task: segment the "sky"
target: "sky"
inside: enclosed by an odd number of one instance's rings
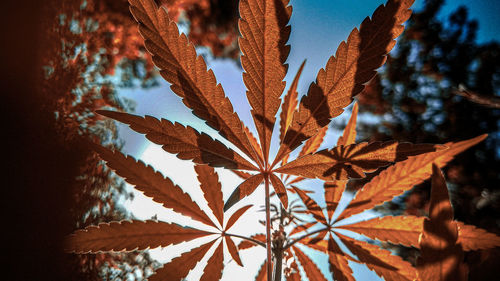
[[[337,47],[341,41],[346,39],[352,28],[357,26],[381,4],[386,1],[374,0],[340,1],[335,0],[291,0],[294,9],[291,20],[292,32],[288,43],[292,46],[288,61],[289,72],[285,79],[290,82],[303,60],[308,59],[298,87],[299,93],[304,93],[310,82],[314,80],[318,70],[323,67],[329,57],[334,54]],[[209,209],[198,188],[198,183],[191,162],[179,160],[174,156],[166,153],[158,146],[150,143],[141,135],[121,126],[120,135],[126,142],[123,151],[142,160],[172,179],[177,184],[184,188],[205,211]],[[159,87],[148,90],[134,89],[120,91],[122,96],[135,100],[137,104],[135,114],[142,115],[150,115],[191,126],[212,136],[229,145],[224,139],[217,137],[217,133],[191,114],[176,95],[171,92],[167,83],[162,81]],[[232,60],[210,60],[208,64],[213,70],[241,119],[255,132],[248,103],[245,96],[245,88],[241,76],[241,70]],[[483,0],[469,1],[448,1],[440,15],[444,17],[461,5],[466,5],[470,11],[469,15],[479,21],[478,42],[487,42],[494,39],[499,40],[500,36],[496,30],[499,23],[500,1],[487,1]],[[203,225],[169,211],[164,211],[161,206],[137,192],[133,202],[126,202],[125,206],[139,219],[148,219],[157,214],[159,220],[180,222],[187,225],[203,227]],[[245,269],[234,266],[235,262],[229,262],[222,280],[234,280],[235,276],[240,280],[254,280],[253,273],[257,271],[266,253],[258,247],[252,250],[241,251],[242,259],[245,264]],[[252,202],[255,206],[237,223],[232,231],[236,233],[250,234],[260,228],[264,231],[263,227],[257,223],[253,215],[263,202],[263,192],[261,187],[256,193],[248,198],[245,202]],[[229,172],[217,169],[220,175],[225,201],[241,180]],[[154,250],[152,255],[164,263],[176,256],[179,250],[193,247],[194,243],[184,243],[174,247],[168,247],[165,251]],[[355,266],[354,274],[357,280],[381,280],[364,266]],[[326,137],[327,141],[321,148],[333,147],[341,132],[329,130]],[[207,258],[189,275],[189,280],[198,280]],[[334,121],[344,125],[350,113],[349,110]],[[328,277],[327,260],[320,258],[320,268]],[[319,181],[308,181],[306,186],[319,189],[321,186]],[[422,7],[423,0],[417,0],[413,7],[417,10]],[[278,140],[274,139],[271,149],[276,153]],[[363,213],[358,219],[366,219],[374,213]],[[314,199],[322,200],[322,191]],[[348,196],[342,199],[345,205],[349,200]],[[234,210],[243,205],[236,205]]]

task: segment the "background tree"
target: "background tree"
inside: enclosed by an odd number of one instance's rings
[[[365,125],[360,131],[363,139],[376,140],[384,140],[392,138],[414,142],[442,143],[474,136],[481,132],[489,134],[488,140],[458,157],[445,169],[454,206],[456,219],[499,233],[500,195],[498,169],[500,165],[499,152],[500,144],[498,123],[500,110],[494,108],[500,87],[500,45],[496,42],[476,43],[476,36],[478,22],[469,19],[466,7],[460,7],[445,20],[438,19],[438,13],[444,2],[440,0],[427,0],[422,11],[416,11],[408,23],[407,29],[398,42],[398,46],[388,59],[385,67],[371,83],[363,95],[359,96],[362,112],[370,111],[384,122],[384,126]],[[422,215],[428,212],[430,188],[430,183],[426,182],[401,198],[398,203],[388,205],[380,211],[401,214]],[[470,267],[470,280],[483,280],[494,279],[492,274],[499,265],[499,249],[480,253],[471,252],[465,257]],[[480,103],[459,95],[464,89],[487,102]]]

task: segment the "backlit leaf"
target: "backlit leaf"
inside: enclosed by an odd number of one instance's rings
[[[299,233],[308,229],[312,226],[316,224],[318,222],[308,222],[310,223],[301,224],[303,225],[298,225],[293,229],[292,230],[289,234],[290,236],[294,234]]]
[[[293,114],[296,109],[298,102],[297,96],[298,96],[297,90],[298,82],[306,61],[304,61],[299,68],[286,95],[285,95],[281,110],[280,119],[280,141],[282,141],[290,124],[292,120]]]
[[[394,162],[401,161],[411,156],[442,149],[442,147],[429,144],[420,144],[400,143],[392,142],[386,142],[362,143],[336,147],[330,150],[322,150],[316,153],[303,156],[275,170],[275,172],[290,174],[312,178],[318,178],[326,181],[343,180],[350,178],[361,178],[365,176],[364,172],[372,172],[381,167],[386,166]]]
[[[347,225],[337,226],[340,228],[350,230],[366,236],[372,239],[377,239],[381,241],[389,242],[395,244],[400,244],[408,246],[418,247],[418,240],[423,227],[424,217],[406,216],[385,216],[355,223]]]
[[[288,207],[288,199],[287,192],[286,188],[283,183],[276,175],[271,173],[270,176],[270,180],[274,189],[284,208],[287,209]]]
[[[259,173],[250,177],[243,182],[235,189],[226,202],[224,206],[224,211],[226,211],[230,208],[235,204],[245,197],[248,196],[254,192],[256,188],[260,185],[264,179],[263,175]]]
[[[313,261],[304,253],[298,248],[293,246],[293,250],[298,261],[304,270],[305,273],[308,279],[308,280],[321,281],[327,281],[327,280]]]
[[[457,243],[461,245],[464,251],[471,251],[484,249],[488,249],[496,247],[500,247],[500,237],[497,235],[480,228],[478,228],[472,225],[467,225],[461,222],[456,221],[458,229],[458,239]]]
[[[197,174],[201,189],[207,202],[209,207],[212,211],[221,226],[223,225],[224,216],[223,215],[223,199],[222,188],[217,174],[212,167],[205,165],[195,165],[195,170]]]
[[[324,193],[327,210],[329,220],[330,219],[332,219],[332,216],[336,209],[345,190],[347,183],[347,181],[331,181],[329,182],[325,182],[324,185]]]
[[[344,127],[343,135],[339,137],[338,141],[337,142],[337,146],[341,146],[341,145],[345,146],[356,143],[355,142],[356,134],[356,128],[358,109],[358,103],[355,102],[353,107],[352,110],[351,116],[345,128]]]
[[[391,200],[395,197],[400,195],[414,186],[421,183],[425,180],[430,177],[432,170],[432,163],[434,162],[440,167],[444,166],[453,159],[454,156],[461,152],[485,139],[487,135],[482,135],[472,139],[454,143],[445,143],[448,149],[412,157],[402,162],[397,163],[383,171],[357,192],[354,198],[339,217],[338,220],[343,219],[362,212]]]
[[[130,114],[110,111],[98,111],[98,113],[129,125],[134,130],[145,135],[151,141],[162,146],[164,150],[170,153],[176,154],[179,159],[190,160],[198,164],[208,164],[215,167],[223,167],[231,169],[236,169],[257,170],[257,168],[239,155],[234,151],[228,148],[220,142],[213,139],[207,134],[198,132],[190,126],[186,127],[178,123],[173,123],[165,119],[159,120],[153,117],[149,116],[142,117]]]
[[[101,146],[93,145],[92,148],[98,152],[102,159],[106,161],[108,166],[138,190],[144,193],[145,196],[152,197],[153,200],[162,204],[167,208],[171,208],[175,211],[187,216],[189,216],[206,224],[215,226],[209,217],[200,208],[196,203],[192,201],[191,197],[178,186],[173,183],[170,179],[165,177],[160,173],[155,171],[151,166],[147,166],[141,161],[136,162],[132,157],[124,155],[117,151],[114,152]]]
[[[148,280],[153,281],[162,281],[166,280],[179,281],[186,277],[190,270],[192,270],[196,265],[205,255],[216,241],[217,240],[213,240],[213,241],[202,245],[189,251],[184,253],[180,256],[173,259],[168,263],[161,268],[157,270],[155,274],[149,277]]]
[[[318,221],[326,224],[327,221],[325,217],[321,207],[303,191],[296,187],[293,187],[293,188],[306,206],[308,210],[314,217]]]
[[[348,260],[345,255],[340,248],[333,238],[330,233],[328,241],[328,254],[329,266],[330,270],[333,274],[334,280],[339,281],[356,281],[352,275],[352,269],[349,267]]]
[[[203,274],[200,279],[200,281],[217,281],[221,279],[222,275],[222,271],[224,267],[223,260],[224,260],[223,249],[223,245],[222,241],[221,241],[213,254],[210,258],[207,263],[207,265],[204,269]]]
[[[202,237],[211,234],[211,233],[191,228],[187,228],[176,224],[170,223],[151,221],[126,221],[106,223],[102,223],[97,226],[90,226],[82,230],[77,231],[68,237],[64,249],[71,252],[80,253],[110,251],[125,251],[140,250],[149,248],[164,247]]]
[[[290,26],[287,26],[292,10],[288,5],[288,0],[269,1],[265,0],[241,0],[239,6],[240,17],[239,28],[242,36],[238,41],[242,52],[241,63],[244,70],[243,80],[247,88],[247,98],[252,108],[251,112],[256,126],[263,151],[264,158],[268,158],[270,141],[277,112],[281,103],[280,97],[285,87],[284,77],[287,71],[287,65],[284,64],[288,56],[290,48],[286,45],[290,32]]]
[[[182,98],[184,104],[192,110],[193,114],[206,121],[206,124],[218,131],[222,135],[255,161],[258,159],[244,131],[242,122],[234,111],[231,103],[225,95],[223,88],[217,82],[212,70],[208,70],[203,57],[197,55],[194,46],[189,43],[185,34],[180,34],[175,22],[170,20],[164,8],[158,8],[153,0],[130,0],[130,9],[134,17],[139,24],[139,30],[145,41],[145,46],[152,56],[154,62],[164,79],[170,83],[172,91]]]
[[[247,210],[253,206],[254,205],[246,205],[237,210],[229,219],[226,225],[225,230],[229,230],[234,224]]]
[[[299,157],[316,152],[322,143],[328,129],[328,126],[324,126],[326,127],[321,128],[316,135],[312,136],[311,138],[306,141],[302,149],[299,154]]]
[[[244,266],[243,265],[238,252],[238,249],[235,244],[231,237],[227,236],[225,236],[224,239],[225,241],[229,252],[234,261],[240,266]],[[246,239],[245,241],[247,241]]]
[[[346,42],[342,42],[336,52],[335,56],[330,57],[324,69],[319,70],[315,83],[310,84],[308,94],[301,99],[298,112],[294,114],[292,122],[273,164],[279,162],[282,157],[297,147],[305,140],[316,134],[318,130],[328,125],[331,119],[341,114],[344,108],[352,102],[352,98],[364,89],[364,84],[374,77],[376,69],[383,65],[386,59],[386,55],[395,45],[395,38],[401,34],[404,28],[402,24],[410,17],[411,12],[409,8],[414,0],[389,0],[387,4],[379,6],[371,18],[366,18],[361,25],[359,31],[356,27],[350,34]]]

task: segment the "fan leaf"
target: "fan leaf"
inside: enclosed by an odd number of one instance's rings
[[[97,226],[90,226],[82,230],[78,230],[67,238],[65,245],[65,250],[69,252],[80,253],[111,251],[124,251],[141,250],[149,248],[163,247],[191,240],[205,236],[210,235],[211,233],[196,229],[183,227],[177,224],[152,221],[135,221],[122,221],[118,222],[102,223]]]
[[[480,228],[478,228],[472,225],[467,225],[461,222],[456,221],[458,229],[458,239],[457,243],[461,245],[464,251],[472,251],[486,249],[490,249],[496,247],[500,247],[500,236]]]
[[[376,218],[352,224],[339,226],[337,227],[340,228],[350,230],[366,236],[372,239],[377,239],[381,241],[388,242],[395,244],[401,244],[407,246],[412,246],[418,248],[418,240],[423,227],[424,217],[406,216],[385,216],[387,217]]]
[[[296,257],[298,261],[304,270],[305,273],[308,279],[308,280],[321,281],[327,281],[327,280],[313,261],[304,253],[298,248],[296,247],[292,247]]]
[[[223,248],[223,244],[221,241],[213,254],[210,258],[207,263],[207,265],[204,269],[203,274],[200,279],[200,281],[217,281],[221,279],[224,266],[223,261],[224,261]]]
[[[463,252],[460,245],[457,244],[458,234],[457,224],[453,220],[453,210],[449,198],[448,191],[444,177],[438,166],[434,163],[432,166],[432,184],[429,211],[429,219],[424,220],[423,231],[420,240],[421,255],[417,261],[418,273],[421,280],[437,281],[452,280],[461,280],[459,266],[463,257]]]
[[[350,251],[355,255],[356,255],[360,262],[366,264],[368,268],[375,271],[378,275],[388,281],[412,281],[416,279],[417,275],[415,268],[412,267],[411,264],[405,261],[398,256],[393,256],[389,250],[382,249],[377,246],[362,241],[358,241],[343,235],[337,233],[337,235]]]
[[[205,255],[216,241],[217,239],[210,242],[202,245],[189,251],[184,253],[180,256],[173,259],[168,263],[161,268],[157,270],[155,274],[149,277],[148,280],[153,281],[162,281],[166,280],[179,281],[186,277],[188,274]]]
[[[243,265],[241,259],[239,255],[238,249],[235,244],[231,237],[225,236],[225,240],[228,250],[230,254],[233,259],[238,265],[243,267]]]
[[[151,166],[147,166],[141,161],[136,162],[136,160],[117,151],[114,152],[108,149],[98,145],[92,145],[93,149],[98,153],[111,169],[115,170],[116,174],[122,177],[139,191],[143,192],[145,196],[151,197],[154,201],[162,204],[167,208],[172,208],[174,211],[209,225],[215,226],[211,219],[200,208],[191,198],[188,194],[183,191],[179,186],[175,185],[170,179],[165,177],[160,173],[155,171]]]
[[[281,110],[280,119],[280,141],[282,141],[291,123],[294,111],[295,111],[298,104],[298,100],[297,98],[298,94],[297,89],[299,79],[306,62],[306,60],[304,60],[296,74],[288,91],[284,98]]]
[[[207,202],[209,207],[212,211],[221,226],[223,225],[224,216],[223,207],[224,204],[223,199],[222,188],[217,174],[213,168],[206,165],[196,165],[195,170],[197,174],[201,189]]]
[[[303,191],[297,187],[293,186],[293,188],[298,195],[306,206],[306,207],[309,212],[309,213],[313,215],[315,219],[324,224],[328,223],[327,222],[321,207]]]
[[[270,141],[277,112],[281,103],[280,97],[286,84],[283,80],[286,74],[288,66],[284,64],[288,56],[290,48],[287,44],[291,28],[288,24],[292,10],[288,5],[288,0],[277,0],[273,1],[263,0],[241,0],[239,7],[240,14],[239,27],[242,37],[239,38],[239,44],[242,52],[241,63],[244,70],[243,80],[247,88],[247,98],[252,108],[251,112],[256,126],[263,151],[264,158],[268,159]]]
[[[412,157],[402,162],[397,163],[383,171],[358,191],[353,199],[337,220],[340,220],[362,212],[391,200],[395,197],[400,195],[414,186],[421,183],[431,176],[432,164],[434,162],[440,167],[444,166],[453,159],[454,156],[485,139],[487,135],[482,135],[472,139],[454,143],[445,143],[448,149]]]
[[[347,181],[333,181],[329,182],[325,182],[324,185],[324,193],[325,199],[328,215],[329,220],[331,220],[333,215],[344,192],[347,184]]]
[[[257,168],[234,151],[228,148],[218,140],[214,140],[207,134],[198,132],[193,128],[189,126],[186,127],[178,123],[173,123],[165,119],[159,120],[153,117],[149,116],[142,117],[130,114],[110,111],[96,111],[100,114],[129,125],[132,129],[140,133],[145,134],[148,139],[154,143],[161,145],[164,150],[170,153],[176,154],[179,159],[186,160],[191,160],[198,164],[208,164],[214,167],[224,167],[230,169],[234,169],[257,170]]]
[[[318,131],[319,132],[306,141],[302,149],[299,154],[299,157],[316,152],[320,146],[323,142],[325,136],[329,126],[325,126]]]
[[[356,128],[358,109],[358,103],[355,102],[353,106],[351,115],[349,120],[345,128],[344,127],[343,135],[339,137],[339,138],[337,142],[337,146],[345,146],[356,143],[355,142],[356,134]]]
[[[294,115],[289,129],[286,134],[273,165],[292,150],[299,146],[302,142],[313,136],[322,128],[328,125],[331,119],[341,114],[344,108],[352,102],[353,97],[364,89],[364,84],[374,77],[377,68],[383,65],[386,59],[386,55],[395,45],[395,38],[401,34],[404,28],[402,24],[410,17],[411,13],[409,9],[414,0],[389,0],[387,4],[376,9],[371,19],[367,17],[361,25],[359,31],[356,27],[350,34],[346,42],[342,42],[336,52],[335,56],[330,57],[325,67],[318,72],[316,82],[311,84],[307,95],[302,98],[299,105],[299,109]]]
[[[226,202],[224,206],[224,211],[226,211],[230,208],[235,204],[245,197],[248,196],[254,192],[256,188],[261,184],[265,177],[261,174],[257,174],[250,177],[244,181],[235,189]]]
[[[339,281],[356,281],[352,275],[352,269],[349,267],[348,260],[345,255],[340,248],[333,238],[330,233],[328,243],[328,254],[329,266],[330,270],[333,274],[334,280]]]
[[[253,206],[254,205],[246,205],[248,206],[244,206],[236,211],[229,219],[226,225],[226,226],[225,230],[229,230],[234,224],[247,210]]]
[[[303,225],[298,225],[293,229],[292,230],[289,234],[289,236],[293,235],[294,234],[299,233],[308,229],[317,223],[318,222],[308,222],[310,223],[301,224]]]
[[[274,189],[284,208],[287,209],[288,207],[288,199],[287,192],[286,188],[281,180],[275,174],[271,173],[270,176],[270,180]]]
[[[322,150],[313,154],[303,156],[275,170],[276,172],[301,176],[309,178],[318,178],[326,181],[343,180],[350,178],[361,178],[365,176],[364,172],[372,172],[381,167],[386,166],[394,162],[401,161],[411,156],[442,149],[444,147],[428,144],[421,144],[399,143],[391,141],[392,142],[384,142],[362,143],[336,147],[330,150]]]
[[[234,111],[231,103],[225,95],[223,88],[217,82],[212,70],[208,70],[203,57],[197,55],[194,46],[189,43],[185,34],[180,34],[177,25],[170,20],[165,9],[157,7],[154,0],[130,0],[130,9],[135,19],[139,24],[139,30],[145,41],[146,49],[151,53],[153,61],[158,68],[164,79],[170,83],[172,91],[182,98],[183,103],[192,110],[193,114],[206,121],[206,124],[218,131],[224,137],[255,161],[259,160],[253,149],[244,131],[242,122]]]

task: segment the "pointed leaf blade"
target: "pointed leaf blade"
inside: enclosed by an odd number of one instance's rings
[[[226,245],[230,254],[233,259],[238,265],[243,267],[243,265],[241,259],[239,255],[238,249],[235,244],[231,237],[227,236],[223,237],[225,238]]]
[[[221,226],[223,225],[224,216],[223,207],[224,204],[223,199],[222,188],[217,174],[213,168],[206,165],[195,165],[195,170],[197,174],[201,189],[207,202],[209,207],[212,211]]]
[[[300,265],[301,265],[305,272],[308,279],[308,280],[323,281],[327,281],[327,280],[313,261],[304,253],[297,247],[292,247],[296,257]]]
[[[207,263],[207,265],[204,269],[203,274],[200,279],[200,281],[217,281],[221,279],[224,266],[223,262],[224,258],[223,251],[223,244],[221,241],[213,254],[210,258]]]
[[[500,247],[500,236],[480,228],[478,228],[472,225],[468,225],[461,222],[456,221],[458,229],[458,239],[457,243],[459,243],[464,251],[473,251],[477,250],[490,249],[496,247]]]
[[[330,272],[334,273],[333,274],[334,280],[339,281],[356,281],[352,275],[352,270],[349,265],[347,258],[333,238],[330,233],[328,243],[328,256]]]
[[[225,95],[223,88],[217,82],[212,70],[208,70],[203,57],[197,55],[194,46],[189,43],[185,34],[180,34],[176,24],[170,20],[165,9],[157,7],[154,0],[130,0],[130,9],[134,17],[139,24],[139,30],[145,41],[146,48],[151,54],[155,63],[164,79],[170,83],[172,91],[183,99],[183,103],[192,110],[193,114],[206,121],[206,124],[218,131],[224,137],[240,149],[256,162],[258,158],[244,132],[242,122],[234,111],[231,103]]]
[[[347,181],[335,181],[331,182],[325,182],[324,185],[324,193],[325,199],[328,215],[329,220],[331,220],[333,215],[344,192],[347,184]]]
[[[323,142],[325,136],[328,129],[328,126],[322,127],[324,128],[319,129],[318,133],[316,134],[306,141],[302,149],[299,154],[299,157],[316,152],[320,146]]]
[[[283,183],[275,174],[271,173],[270,176],[270,180],[274,189],[284,208],[287,209],[288,207],[288,199],[287,192],[286,188]]]
[[[343,135],[339,137],[338,141],[337,142],[337,146],[343,145],[344,146],[350,145],[355,143],[356,133],[356,128],[358,109],[358,104],[356,101],[353,106],[351,116],[345,128],[344,127]]]
[[[198,229],[183,227],[177,224],[152,221],[141,221],[136,220],[132,221],[122,221],[118,222],[102,223],[97,226],[90,226],[82,230],[78,230],[67,238],[65,245],[66,251],[77,253],[81,253],[109,251],[124,251],[141,250],[149,248],[164,247],[174,244],[176,244],[212,234]]]
[[[300,78],[301,74],[307,60],[304,60],[296,74],[288,91],[284,98],[281,110],[280,119],[280,141],[282,141],[291,123],[294,111],[295,111],[298,104],[298,100],[297,98],[298,94],[297,90],[298,82]]]
[[[298,188],[294,186],[293,188],[295,191],[299,196],[305,205],[309,212],[313,215],[315,219],[324,224],[328,223],[327,222],[327,221],[322,210],[320,206],[304,192]]]
[[[265,0],[241,0],[239,6],[240,16],[239,27],[242,37],[239,38],[239,44],[242,52],[241,63],[244,70],[243,80],[247,88],[247,98],[252,108],[252,114],[263,150],[264,159],[268,158],[271,136],[276,117],[281,101],[280,97],[285,87],[284,79],[288,66],[284,64],[290,49],[286,44],[291,30],[287,25],[291,14],[291,7],[288,7],[288,0],[269,1]]]
[[[243,240],[238,246],[238,249],[241,250],[248,249],[258,245],[258,244],[255,243],[247,240]],[[264,243],[266,242],[266,238],[265,234],[257,234],[250,237],[251,238],[257,241]]]
[[[412,157],[402,162],[397,163],[383,171],[358,191],[353,199],[337,220],[341,220],[369,209],[389,201],[393,198],[402,194],[416,185],[421,183],[431,175],[433,161],[440,167],[444,166],[453,159],[454,156],[485,139],[487,135],[482,135],[472,139],[454,143],[445,143],[448,149]]]
[[[145,135],[151,141],[162,146],[165,151],[175,154],[179,159],[186,160],[191,160],[195,163],[200,164],[208,164],[214,167],[224,167],[230,169],[237,169],[256,170],[257,168],[234,151],[228,148],[219,141],[213,139],[207,134],[198,132],[190,126],[186,127],[178,123],[173,123],[165,119],[159,120],[153,117],[149,116],[142,117],[130,114],[110,111],[96,111],[100,114],[114,119],[123,123],[127,124],[134,130]]]
[[[226,225],[226,226],[225,230],[229,230],[234,224],[247,210],[253,206],[254,205],[246,205],[236,211],[229,219]]]
[[[250,177],[243,182],[235,189],[226,202],[224,206],[224,211],[226,211],[230,208],[235,204],[245,197],[248,196],[254,192],[256,188],[261,184],[265,177],[261,174],[257,174]]]

